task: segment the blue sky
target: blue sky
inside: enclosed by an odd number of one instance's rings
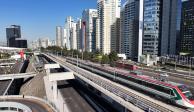
[[[47,37],[51,39],[55,39],[55,27],[59,25],[64,27],[65,18],[68,16],[72,16],[75,18],[81,17],[82,11],[85,9],[92,8],[96,8],[97,3],[96,5],[97,0],[0,0],[0,42],[5,42],[6,40],[5,28],[8,27],[13,24],[20,25],[21,25],[22,33],[22,37],[27,39],[30,41],[35,40],[39,38],[42,38]],[[124,1],[126,0],[121,0]]]
[[[22,29],[22,34],[23,38],[25,38],[29,40],[34,40],[40,37],[48,37],[52,39],[55,39],[55,27],[58,25],[64,26],[65,18],[70,15],[76,18],[81,16],[83,9],[92,8],[96,8],[96,0],[0,0],[0,42],[5,41],[6,41],[6,39],[5,28],[13,24],[21,25]]]

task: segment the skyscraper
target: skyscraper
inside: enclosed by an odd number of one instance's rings
[[[143,54],[158,55],[159,36],[160,31],[159,27],[160,29],[160,20],[161,8],[161,4],[160,0],[144,0],[144,30],[143,47]]]
[[[19,25],[12,25],[8,28],[6,28],[7,43],[7,46],[10,47],[15,47],[16,46],[15,41],[16,38],[21,38],[21,30]]]
[[[10,47],[25,48],[27,48],[27,40],[26,39],[22,39],[21,36],[21,30],[19,25],[12,25],[8,28],[6,28],[7,43],[7,46]]]
[[[78,50],[77,49],[77,40],[76,27],[76,23],[73,22],[72,24],[72,28],[70,30],[70,49]]]
[[[170,54],[176,54],[176,42],[177,38],[179,38],[178,30],[180,30],[180,8],[181,0],[144,0],[144,29],[143,48],[143,54],[158,55],[160,56]]]
[[[115,25],[118,18],[120,18],[120,14],[121,0],[99,0],[97,1],[98,9],[99,24],[99,28],[100,36],[99,34],[100,40],[100,50],[105,54],[107,54],[111,52],[112,51],[110,50],[115,50],[116,46],[115,48],[116,41],[115,43],[117,37],[116,36],[116,29]],[[112,46],[112,49],[111,48]]]
[[[82,24],[82,20],[80,19],[78,19],[77,22],[76,27],[77,41],[77,50],[80,50],[78,51],[82,50],[82,29],[81,28]]]
[[[63,40],[62,42],[63,34],[63,28],[61,26],[57,26],[56,29],[56,45],[60,47],[62,47],[62,44]]]
[[[65,35],[66,39],[66,47],[69,51],[71,49],[70,40],[70,32],[71,34],[70,30],[71,32],[73,22],[74,22],[72,17],[70,16],[68,17],[67,17],[65,22],[65,26],[64,30],[66,30],[65,33],[66,31]]]
[[[194,52],[193,51],[194,41],[194,1],[192,0],[187,0],[189,1],[184,1],[182,4],[182,17],[181,21],[182,19],[181,24],[181,52],[190,53]]]
[[[158,29],[162,30],[158,33],[160,34],[159,39],[159,47],[158,53],[159,51],[159,56],[168,55],[175,55],[177,52],[177,39],[179,38],[180,34],[180,29],[181,9],[181,5],[182,1],[180,0],[163,0],[161,6],[162,7],[161,10],[162,10],[160,18],[161,26],[162,27]]]
[[[96,9],[87,9],[83,11],[82,15],[83,29],[85,28],[86,29],[81,31],[85,31],[82,33],[86,35],[82,35],[84,36],[83,39],[84,42],[82,43],[86,44],[82,46],[86,47],[84,49],[89,52],[92,52],[96,50],[96,24],[97,20],[96,22],[98,16],[97,11]]]
[[[121,11],[121,47],[121,53],[127,54],[126,55],[127,57],[133,60],[138,60],[138,59],[142,54],[142,47],[143,29],[143,0],[128,0],[124,5]]]

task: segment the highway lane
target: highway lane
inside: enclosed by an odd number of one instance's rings
[[[81,98],[83,97],[81,96],[80,95],[69,82],[65,81],[59,81],[58,84],[58,88],[62,94],[66,104],[71,111],[74,112],[95,112],[95,110],[87,103],[85,99]]]
[[[88,98],[94,103],[95,103],[95,107],[96,106],[99,108],[98,111],[105,112],[117,112],[119,111],[115,109],[117,108],[112,106],[114,105],[112,105],[106,101],[105,100],[105,99],[100,96],[99,93],[97,95],[96,91],[91,88],[89,89],[87,84],[86,86],[86,82],[80,82],[80,80],[77,76],[76,78],[78,78],[75,80],[71,80],[70,82],[77,91],[89,101]]]
[[[11,101],[20,103],[25,105],[29,107],[32,111],[33,112],[53,112],[55,111],[51,109],[48,105],[43,103],[44,102],[40,102],[36,100],[30,99],[10,99],[6,100],[0,100],[3,101]]]

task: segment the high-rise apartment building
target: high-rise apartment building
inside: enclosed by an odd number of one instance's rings
[[[96,51],[100,51],[101,42],[100,35],[101,34],[100,31],[100,19],[98,17],[96,20],[96,44],[95,42],[96,48],[95,46],[96,50]]]
[[[64,32],[66,32],[64,36],[65,38],[66,36],[66,47],[69,51],[71,49],[70,40],[71,36],[70,38],[71,35],[70,35],[72,27],[72,25],[74,22],[72,17],[70,16],[69,15],[66,19],[65,24],[65,28],[63,29],[67,31]]]
[[[64,27],[63,32],[63,40],[62,38],[63,42],[62,44],[64,48],[67,48],[67,31]]]
[[[143,48],[143,54],[158,55],[162,56],[163,55],[172,54],[176,54],[176,42],[177,38],[179,38],[180,24],[180,14],[181,0],[144,0],[144,29]]]
[[[133,60],[138,60],[142,54],[142,47],[143,29],[143,0],[128,0],[124,5],[121,11],[121,39],[120,48],[121,53],[127,54],[126,55],[127,57]]]
[[[187,0],[189,1],[184,1],[182,4],[182,11],[181,26],[181,47],[180,51],[183,52],[188,53],[192,53],[194,49],[193,50],[194,42],[194,1],[192,0]]]
[[[77,49],[77,40],[76,27],[76,23],[73,22],[72,24],[72,28],[70,30],[70,49],[78,50]]]
[[[77,50],[81,51],[82,49],[82,29],[81,28],[82,24],[82,20],[80,19],[78,19],[77,22],[76,27],[77,41]]]
[[[61,26],[57,26],[56,29],[56,45],[60,47],[62,47],[63,39],[62,41],[63,35],[63,28]]]
[[[119,17],[120,19],[120,12],[121,4],[121,0],[98,0],[97,2],[98,8],[97,6],[99,21],[99,29],[100,45],[100,49],[104,54],[108,54],[112,51],[111,50],[113,51],[117,48],[115,47],[116,41],[115,43],[117,37],[115,36],[117,36],[115,32],[117,32],[116,29],[116,22]]]
[[[82,25],[84,30],[82,30],[84,35],[83,36],[83,42],[81,43],[84,43],[83,47],[85,48],[82,48],[86,50],[84,51],[92,52],[96,50],[96,25],[98,14],[96,9],[87,9],[83,11],[82,15],[82,19],[83,25]]]

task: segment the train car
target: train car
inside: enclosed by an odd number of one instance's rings
[[[130,85],[138,88],[153,94],[154,95],[158,98],[164,99],[169,102],[174,103],[181,106],[189,108],[194,108],[194,98],[192,94],[189,90],[185,85],[172,82],[163,82],[153,79],[150,77],[146,77],[134,75],[130,74],[131,75],[126,75],[122,78],[126,78],[129,82],[130,80]]]
[[[164,82],[156,80],[150,77],[145,77],[142,75],[138,75],[131,73],[125,73],[118,71],[116,71],[117,75],[116,78],[117,82],[125,80],[125,85],[128,85],[138,89],[139,90],[145,91],[148,93],[150,93],[158,98],[163,99],[168,102],[182,106],[188,108],[194,108],[194,97],[188,88],[184,84],[180,84],[172,82]],[[101,67],[100,65],[93,64],[92,67],[94,68],[92,68],[91,67],[91,63],[79,62],[81,63],[85,66],[88,66],[88,70],[91,69],[96,69],[113,75],[116,72],[112,69],[109,69],[105,67]],[[99,73],[102,74],[102,73],[103,72]],[[81,64],[80,65],[81,67]]]
[[[132,70],[137,70],[138,67],[136,65],[125,63],[120,62],[116,62],[116,67],[129,70],[134,71]]]

